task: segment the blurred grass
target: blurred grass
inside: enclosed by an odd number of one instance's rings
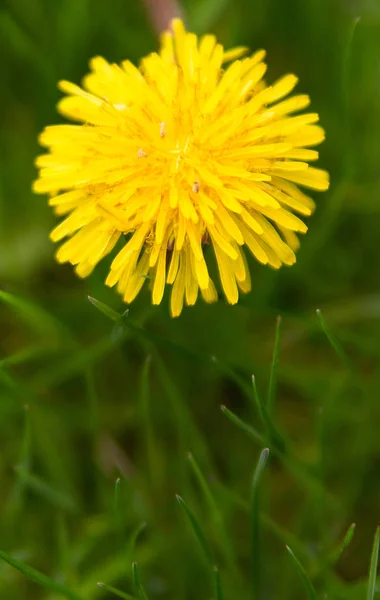
[[[380,293],[377,261],[380,226],[380,4],[375,0],[267,0],[188,0],[183,3],[189,25],[199,33],[212,29],[227,46],[235,43],[268,50],[269,82],[288,70],[300,76],[299,90],[309,93],[328,135],[321,151],[321,164],[333,174],[331,192],[317,198],[318,208],[301,247],[296,266],[278,273],[252,263],[254,290],[235,307],[197,305],[173,322],[165,305],[151,308],[148,292],[143,292],[127,313],[119,298],[103,285],[107,264],[101,265],[87,282],[77,280],[70,267],[56,265],[47,233],[55,221],[44,199],[31,194],[38,134],[44,125],[56,122],[57,79],[81,80],[90,57],[99,54],[116,61],[128,57],[135,61],[155,48],[156,40],[141,4],[124,0],[56,0],[4,0],[0,7],[1,93],[0,164],[0,432],[3,447],[0,458],[0,548],[21,563],[31,565],[55,582],[57,592],[44,590],[4,562],[0,563],[0,600],[60,600],[62,586],[87,599],[113,599],[118,588],[128,597],[243,600],[253,597],[250,516],[250,477],[264,445],[273,452],[260,485],[260,558],[254,569],[259,569],[260,597],[291,600],[304,597],[302,582],[284,547],[289,544],[318,597],[359,600],[368,595],[368,574],[374,531],[379,518],[380,420]],[[176,494],[183,497],[219,568],[214,571],[204,559],[182,511],[176,506]],[[275,336],[275,317],[282,315],[278,368],[271,369]],[[336,553],[351,522],[357,523],[355,535],[339,559]],[[246,435],[225,416],[232,418],[257,436]],[[262,399],[269,395],[274,409],[267,411]],[[138,582],[132,571],[132,561],[138,561]],[[88,294],[97,299],[94,307],[86,300]],[[373,565],[370,584],[376,587]]]

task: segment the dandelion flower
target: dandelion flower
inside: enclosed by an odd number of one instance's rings
[[[240,291],[248,292],[252,286],[245,254],[247,248],[259,262],[277,269],[282,265],[293,265],[299,244],[297,234],[308,230],[301,217],[312,214],[314,203],[298,186],[324,192],[329,186],[327,172],[309,166],[319,155],[313,148],[325,139],[316,112],[293,116],[310,103],[308,95],[296,95],[286,99],[297,83],[295,75],[287,75],[269,87],[262,82],[266,67],[262,50],[248,57],[246,48],[238,47],[226,52],[213,35],[197,36],[186,31],[179,19],[172,21],[172,30],[162,34],[160,51],[143,58],[139,69],[127,60],[118,65],[97,57],[90,62],[91,71],[84,79],[82,88],[66,81],[59,82],[60,89],[67,94],[58,104],[59,113],[80,124],[48,126],[39,138],[49,152],[37,158],[39,178],[34,184],[35,193],[48,193],[56,214],[67,216],[50,234],[54,242],[67,238],[57,253],[57,261],[73,263],[80,278],[89,275],[97,263],[119,244],[105,284],[116,285],[125,302],[131,303],[148,279],[154,304],[161,304],[166,284],[171,285],[171,314],[178,317],[185,303],[193,306],[200,292],[206,302],[217,301],[217,290],[209,274],[210,260],[214,254],[223,292],[228,302],[235,305]]]

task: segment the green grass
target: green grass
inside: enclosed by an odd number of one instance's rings
[[[107,261],[85,282],[76,278],[69,266],[56,265],[48,233],[55,220],[44,198],[31,195],[38,133],[44,125],[61,121],[55,111],[58,78],[80,81],[90,57],[99,54],[116,61],[128,57],[135,61],[156,47],[156,38],[141,3],[118,0],[68,0],[64,2],[8,0],[0,6],[1,93],[0,162],[0,558],[0,600],[110,600],[114,598],[186,600],[296,600],[306,598],[341,600],[375,600],[379,594],[378,564],[380,487],[379,482],[380,297],[377,260],[380,219],[380,95],[378,58],[380,50],[380,5],[373,0],[290,0],[188,0],[183,3],[189,25],[201,33],[211,29],[226,43],[268,48],[268,82],[289,71],[300,75],[299,91],[311,94],[313,110],[318,111],[328,135],[319,162],[332,173],[331,191],[319,197],[294,267],[276,272],[251,262],[253,291],[236,306],[198,304],[173,321],[169,316],[167,297],[161,307],[152,307],[147,290],[127,310],[115,293],[104,286]]]

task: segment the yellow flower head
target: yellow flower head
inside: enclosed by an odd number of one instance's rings
[[[143,59],[138,69],[126,60],[119,66],[96,56],[91,62],[91,71],[83,80],[83,89],[64,80],[59,87],[69,95],[59,102],[59,112],[81,124],[46,127],[39,140],[50,152],[37,158],[40,175],[34,186],[36,193],[50,193],[50,203],[58,215],[69,215],[51,232],[52,241],[69,238],[57,251],[58,262],[72,262],[81,278],[87,276],[101,259],[110,252],[121,237],[125,243],[114,259],[106,283],[111,286],[116,284],[126,303],[131,303],[148,278],[151,286],[153,304],[161,303],[166,283],[171,285],[171,311],[173,316],[179,316],[184,302],[193,306],[200,291],[206,303],[217,301],[217,293],[204,256],[213,250],[226,300],[232,304],[238,302],[238,289],[247,293],[252,285],[243,247],[247,246],[257,260],[274,268],[294,263],[298,243],[297,232],[304,233],[308,229],[296,213],[307,216],[313,211],[314,203],[296,184],[322,192],[328,188],[328,173],[308,166],[308,162],[318,159],[318,153],[310,148],[322,142],[324,135],[316,113],[293,115],[309,105],[309,96],[299,95],[283,100],[295,87],[298,78],[287,75],[268,88],[262,80],[266,70],[264,50],[238,60],[247,53],[245,47],[226,51],[211,34],[199,39],[195,34],[186,32],[181,20],[173,20],[172,31],[162,34],[160,54],[153,53]]]

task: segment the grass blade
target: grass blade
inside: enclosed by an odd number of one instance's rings
[[[31,460],[30,461],[31,449],[31,422],[29,406],[25,404],[24,408],[25,414],[25,421],[24,436],[23,436],[21,452],[20,468],[25,472],[29,471]]]
[[[86,398],[88,409],[88,420],[90,429],[93,435],[97,435],[101,426],[100,423],[100,401],[96,385],[95,378],[94,369],[90,366],[84,369],[84,374],[86,393]]]
[[[228,0],[202,0],[202,1],[195,3],[188,15],[190,31],[191,30],[195,29],[201,33],[206,33],[211,30],[220,17],[220,16],[226,9],[228,5]]]
[[[253,475],[251,494],[251,548],[252,570],[252,578],[255,599],[260,597],[260,560],[261,554],[259,534],[260,523],[259,508],[259,498],[260,480],[269,455],[269,449],[265,448],[261,453]]]
[[[215,596],[216,600],[223,600],[224,596],[222,591],[220,574],[219,570],[217,566],[214,566],[213,569],[214,576]]]
[[[209,485],[192,453],[188,451],[187,458],[191,466],[192,470],[207,501],[212,517],[216,517],[217,514],[219,519],[220,513],[211,491]]]
[[[84,600],[84,598],[68,588],[67,586],[54,580],[22,562],[19,561],[10,555],[0,550],[0,558],[19,571],[28,579],[38,584],[48,590],[55,593],[60,594],[69,600]]]
[[[137,562],[134,561],[132,564],[132,572],[133,580],[136,590],[138,593],[140,599],[143,600],[148,600],[147,594],[146,593],[142,585],[140,578]]]
[[[30,33],[27,32],[26,28],[20,25],[16,19],[12,16],[11,11],[3,8],[0,14],[0,33],[1,39],[7,44],[6,49],[18,58],[18,60],[25,61],[29,61],[38,69],[42,68],[46,69],[48,62],[42,53],[39,45]]]
[[[124,600],[137,600],[136,597],[126,593],[112,586],[110,586],[102,582],[98,582],[97,585],[98,587],[103,589],[113,595]]]
[[[63,576],[65,580],[67,580],[71,566],[70,559],[70,549],[69,536],[66,523],[64,514],[58,512],[57,519],[57,550],[59,569],[59,573]]]
[[[273,354],[270,377],[268,390],[267,403],[268,411],[269,415],[273,414],[276,393],[277,383],[277,376],[279,360],[280,345],[281,339],[281,323],[282,321],[281,316],[278,316],[276,320],[275,338]]]
[[[193,472],[204,495],[209,508],[211,521],[214,527],[215,534],[217,535],[221,542],[223,552],[229,564],[231,569],[236,571],[237,568],[235,559],[233,555],[233,549],[231,541],[225,526],[223,516],[215,500],[209,485],[192,453],[188,452],[187,456]]]
[[[292,547],[296,548],[298,554],[303,556],[308,559],[310,554],[309,548],[304,545],[297,536],[280,525],[273,520],[272,518],[265,514],[261,514],[261,520],[262,526],[272,533],[280,542],[286,544],[287,541],[291,541]]]
[[[54,336],[59,332],[63,333],[63,327],[60,322],[42,308],[29,301],[4,291],[0,289],[0,301],[9,306],[33,329],[41,333],[49,334],[54,340]]]
[[[371,557],[369,576],[367,596],[367,600],[372,600],[374,599],[376,583],[377,570],[379,558],[380,534],[380,525],[378,525],[376,530],[374,542]]]
[[[125,320],[129,313],[129,309],[128,309],[122,313],[115,312],[112,308],[93,297],[88,296],[88,300],[101,312],[115,323],[111,333],[111,338],[114,343],[121,341],[125,338],[126,334]]]
[[[146,527],[146,522],[143,522],[135,528],[132,533],[130,537],[128,553],[128,557],[133,557],[135,551],[137,539],[138,539],[141,533]]]
[[[197,456],[202,458],[208,463],[210,462],[209,455],[209,449],[204,439],[203,435],[199,430],[197,423],[195,422],[193,412],[189,409],[189,405],[178,387],[167,366],[156,350],[154,353],[154,365],[158,376],[162,384],[166,396],[168,400],[168,407],[173,413],[174,418],[177,424],[178,438],[178,450],[183,457],[191,444],[193,450],[196,452]],[[184,477],[185,472],[181,469],[182,477]],[[185,485],[185,479],[181,482]],[[182,485],[180,480],[178,485]]]
[[[332,507],[338,508],[339,505],[336,499],[320,482],[315,476],[308,472],[303,464],[293,456],[287,456],[276,447],[274,446],[271,450],[275,456],[279,458],[285,467],[292,475],[296,479],[303,484],[306,488],[314,493],[324,493],[325,501]],[[270,441],[267,437],[260,434],[259,432],[242,420],[223,405],[222,404],[221,410],[229,419],[233,423],[252,439],[262,445],[267,445]]]
[[[343,349],[340,343],[330,330],[328,326],[320,309],[317,309],[316,312],[318,319],[325,334],[328,340],[336,353],[342,362],[348,367],[348,358]]]
[[[266,430],[268,436],[272,443],[277,447],[279,451],[284,452],[286,447],[286,443],[284,437],[280,434],[268,413],[266,406],[263,403],[258,392],[256,383],[256,379],[254,375],[252,375],[253,396],[255,403],[257,411]]]
[[[0,359],[0,366],[3,365],[8,367],[11,366],[22,365],[44,357],[46,355],[50,354],[51,350],[46,345],[42,346],[36,346],[38,345],[25,348],[9,356]]]
[[[73,499],[69,495],[64,492],[57,490],[41,479],[20,466],[15,468],[15,469],[24,485],[27,486],[38,494],[48,502],[62,510],[71,512],[75,510],[75,504]]]
[[[197,520],[184,501],[180,495],[176,495],[177,502],[185,513],[189,521],[195,536],[208,562],[212,564],[214,563],[213,556],[202,530]]]
[[[181,356],[185,359],[190,361],[195,364],[203,364],[207,366],[214,364],[218,371],[228,377],[234,380],[248,398],[251,392],[250,387],[246,382],[245,378],[236,372],[235,368],[228,363],[200,351],[196,351],[161,335],[151,332],[135,323],[130,319],[123,320],[124,328],[137,336],[141,340],[151,345],[147,349],[150,354],[153,349],[166,349],[172,352],[177,356]]]
[[[329,561],[333,564],[338,561],[341,555],[351,542],[353,538],[356,526],[356,524],[352,523],[348,529],[340,545],[333,552]]]
[[[243,421],[237,416],[233,413],[225,406],[221,404],[221,410],[227,417],[230,421],[243,431],[249,435],[253,439],[260,444],[265,446],[266,441],[264,437],[255,429]]]
[[[31,389],[52,388],[93,366],[101,360],[106,358],[108,354],[114,350],[117,343],[108,336],[87,347],[82,347],[77,349],[65,357],[50,369],[45,369],[38,373],[31,379],[30,386]]]
[[[24,473],[30,472],[29,471],[31,460],[30,461],[31,451],[31,423],[29,405],[24,405],[25,419],[25,424],[20,456],[20,462],[18,468]],[[6,508],[7,515],[11,518],[20,510],[24,500],[24,496],[25,482],[18,472],[19,476],[9,497]]]
[[[122,315],[115,311],[107,305],[103,303],[95,298],[88,295],[88,299],[93,306],[94,306],[101,312],[110,319],[116,322],[120,319]]]
[[[162,464],[155,435],[154,418],[152,411],[150,384],[152,358],[149,354],[143,364],[140,381],[140,407],[141,421],[148,469],[147,474],[152,484],[152,488],[156,492],[160,489],[162,482]]]
[[[115,525],[116,528],[119,533],[122,534],[123,528],[123,521],[121,507],[121,480],[119,476],[115,481],[114,488],[114,500],[113,505]]]
[[[316,592],[304,568],[292,551],[290,547],[286,546],[287,551],[291,557],[305,589],[307,596],[308,600],[318,600]]]
[[[344,145],[345,151],[343,155],[343,180],[351,179],[349,178],[352,177],[353,165],[353,149],[354,145],[352,137],[352,130],[350,124],[350,106],[351,96],[350,91],[351,77],[352,55],[353,43],[357,27],[362,17],[357,17],[353,19],[348,32],[346,46],[343,58],[342,79],[341,83],[342,87],[342,106],[344,130]]]

